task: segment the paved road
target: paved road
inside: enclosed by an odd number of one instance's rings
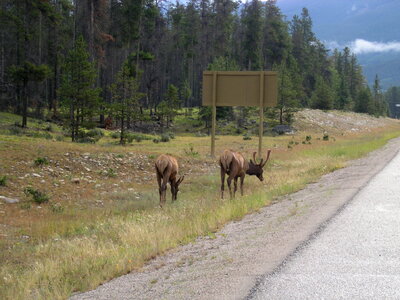
[[[351,202],[309,241],[290,256],[273,272],[265,276],[249,295],[248,299],[400,299],[400,153],[395,158],[361,190]]]

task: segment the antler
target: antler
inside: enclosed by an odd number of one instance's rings
[[[253,152],[253,158],[254,164],[257,164],[256,157],[256,153],[258,152]]]
[[[269,159],[271,151],[271,149],[268,149],[267,152],[267,156],[265,161],[263,165],[261,160],[261,162],[260,165],[261,163],[263,168]]]

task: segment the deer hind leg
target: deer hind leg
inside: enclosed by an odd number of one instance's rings
[[[243,196],[243,186],[245,175],[242,175],[240,178],[240,184],[241,196]]]
[[[160,205],[162,208],[162,185],[161,180],[162,182],[162,175],[158,172],[160,171],[156,170],[157,181],[159,188]]]
[[[223,168],[222,167],[221,165],[221,199],[223,199],[224,195],[224,190],[225,176],[225,172]]]
[[[168,175],[170,174],[163,174],[162,179],[162,181],[160,189],[160,206],[163,207],[163,206],[166,202],[166,195],[168,179],[169,178]]]
[[[230,198],[232,199],[234,195],[233,195],[231,187],[231,184],[233,177],[229,176],[227,180],[227,182],[230,194]]]
[[[233,195],[235,198],[235,194],[237,190],[237,183],[238,177],[235,177],[234,180],[234,190]]]

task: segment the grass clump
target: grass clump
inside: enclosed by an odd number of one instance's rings
[[[188,149],[184,149],[185,154],[188,156],[198,158],[200,156],[199,152],[194,150],[194,145],[192,144],[188,144],[189,148]]]
[[[32,197],[32,201],[38,204],[40,204],[48,202],[50,198],[47,194],[31,187],[28,187],[24,189],[24,192],[26,196],[30,196]]]
[[[49,160],[45,157],[39,157],[34,160],[34,164],[35,166],[39,166],[48,165],[49,164]]]
[[[1,176],[0,177],[0,186],[6,186],[7,184],[8,177],[5,175]]]
[[[252,140],[252,137],[247,133],[243,135],[243,140]]]

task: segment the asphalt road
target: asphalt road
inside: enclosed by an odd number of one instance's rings
[[[325,225],[307,242],[300,247],[270,274],[265,275],[253,289],[248,298],[253,299],[400,299],[400,154],[397,154],[391,162],[367,184],[345,208]]]

